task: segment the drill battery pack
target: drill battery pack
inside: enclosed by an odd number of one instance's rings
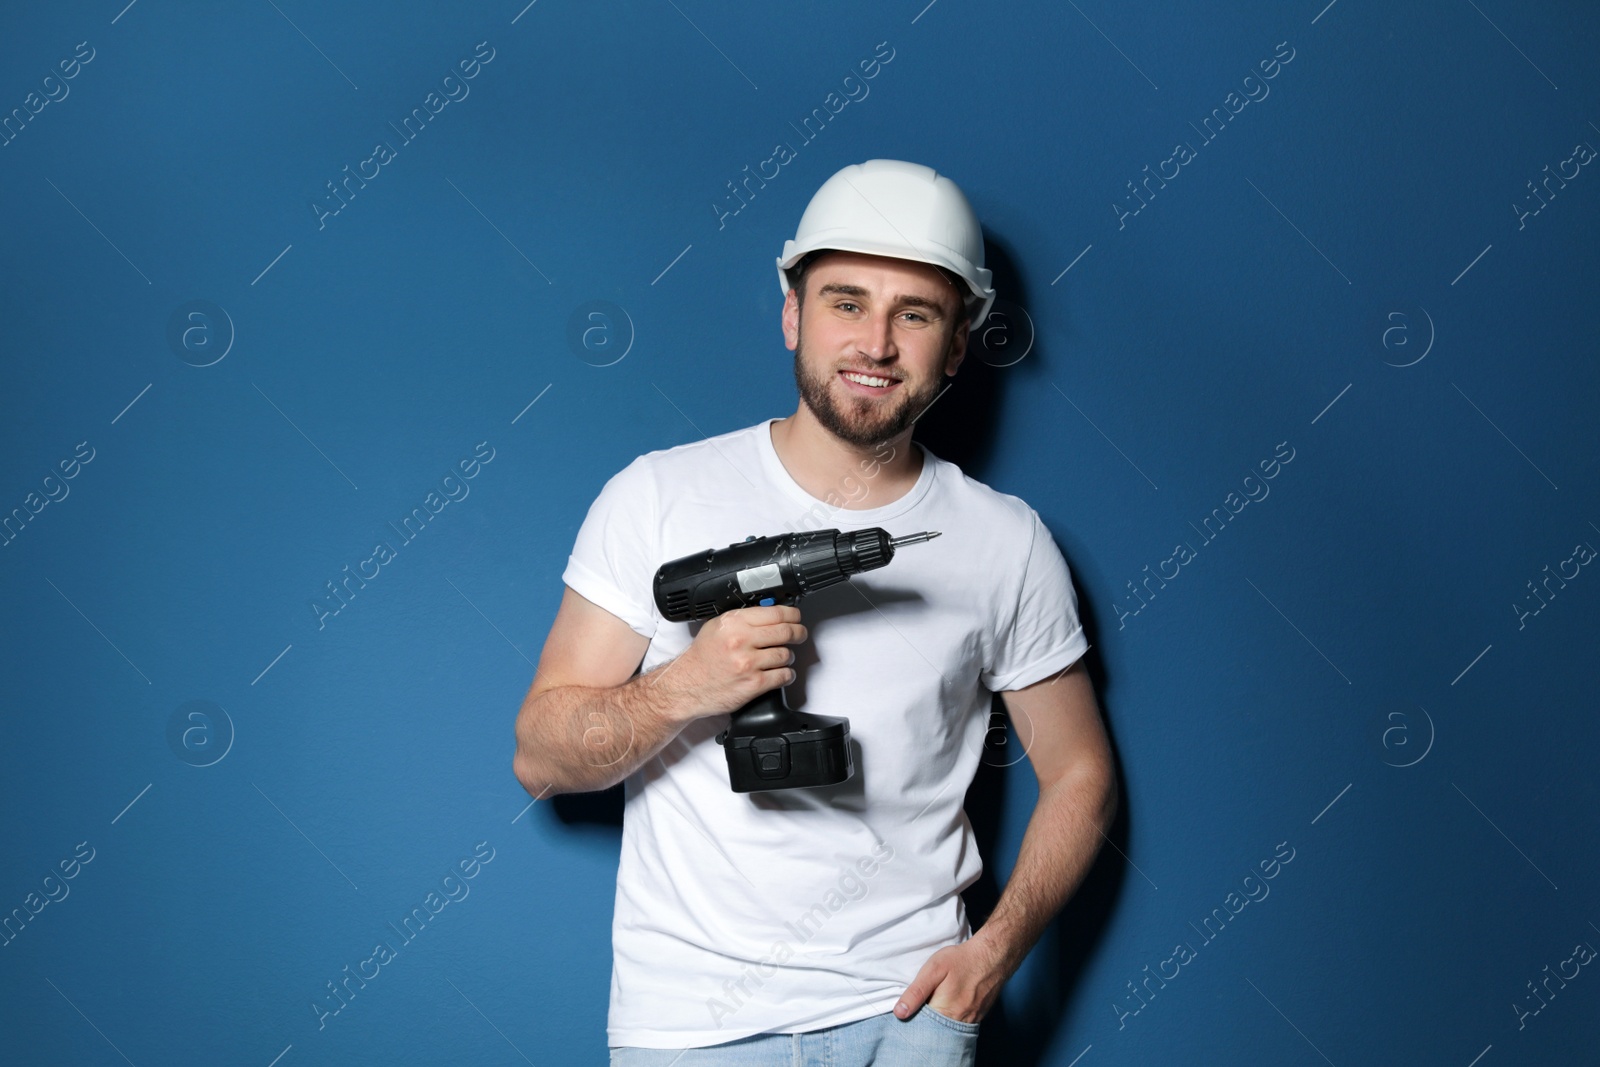
[[[840,784],[855,774],[847,718],[798,713],[780,705],[781,697],[759,724],[744,724],[738,716],[716,739],[724,748],[732,790],[742,793]]]

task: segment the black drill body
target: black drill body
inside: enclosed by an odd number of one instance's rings
[[[654,596],[662,617],[675,622],[703,620],[733,609],[776,603],[791,605],[804,596],[843,581],[853,574],[887,565],[898,546],[932,539],[937,531],[892,538],[881,527],[849,532],[832,529],[748,539],[721,549],[709,549],[663,564],[654,577]],[[854,775],[848,719],[790,710],[781,687],[765,693],[731,715],[729,728],[716,738],[725,748],[732,789],[744,792],[838,784]]]

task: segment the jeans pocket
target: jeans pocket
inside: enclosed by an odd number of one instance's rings
[[[926,1016],[940,1025],[962,1034],[975,1035],[979,1032],[979,1022],[965,1022],[953,1019],[939,1012],[928,1004],[924,1004],[919,1013]]]

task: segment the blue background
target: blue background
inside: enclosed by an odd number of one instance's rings
[[[817,185],[843,165],[875,157],[915,159],[954,177],[983,219],[1002,304],[918,438],[975,477],[1038,508],[1073,568],[1123,788],[1123,810],[1094,871],[983,1022],[983,1063],[1555,1064],[1591,1057],[1600,981],[1586,966],[1535,1015],[1529,986],[1600,935],[1595,715],[1600,576],[1529,588],[1599,536],[1595,285],[1600,176],[1586,165],[1536,214],[1531,183],[1600,138],[1599,15],[1583,3],[1269,4],[826,3],[764,7],[722,2],[112,3],[12,6],[0,37],[0,113],[18,109],[0,151],[5,227],[0,584],[6,607],[1,913],[22,909],[0,950],[1,1059],[30,1063],[602,1063],[618,828],[614,794],[530,802],[511,774],[512,723],[561,595],[560,574],[583,513],[606,478],[635,457],[794,410],[773,261]],[[969,901],[981,917],[1009,869],[1032,804],[1033,777],[997,745],[968,798],[990,868]],[[313,1003],[482,841],[493,857],[415,940],[320,1029]],[[390,530],[483,441],[494,457],[410,544]],[[1211,944],[1191,930],[1284,841],[1295,857]],[[392,129],[482,43],[493,57],[409,144]],[[1210,144],[1194,128],[1283,43],[1293,56]],[[1295,458],[1209,542],[1197,527],[1283,442]],[[794,128],[884,42],[893,56],[809,142]],[[383,539],[399,552],[334,615],[311,607]],[[382,140],[397,153],[333,215],[328,187]],[[1197,154],[1134,215],[1130,187],[1181,142]],[[1198,956],[1151,999],[1128,988],[1187,939]],[[729,189],[782,141],[796,157],[736,202]],[[1197,553],[1166,586],[1132,589],[1182,541]],[[65,82],[43,80],[85,40],[94,57]]]

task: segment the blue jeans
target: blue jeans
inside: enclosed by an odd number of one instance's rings
[[[610,1067],[974,1067],[979,1024],[955,1021],[925,1005],[909,1020],[901,1021],[888,1012],[855,1022],[799,1034],[760,1034],[713,1046],[684,1049],[656,1049],[632,1047],[610,1047]]]

